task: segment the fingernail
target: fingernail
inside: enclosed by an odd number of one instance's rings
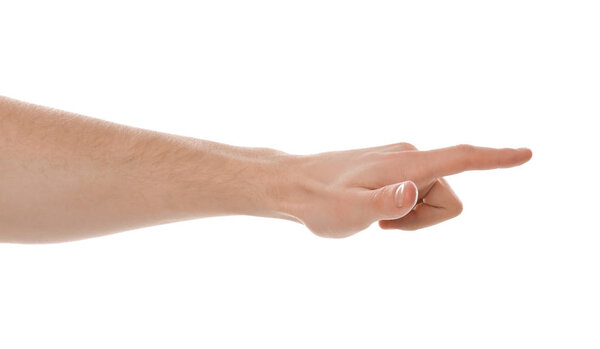
[[[402,207],[404,202],[404,195],[406,185],[405,187],[406,182],[402,182],[398,187],[395,193],[395,203],[397,207]]]

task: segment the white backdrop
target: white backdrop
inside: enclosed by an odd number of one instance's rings
[[[600,344],[600,241],[598,225],[598,128],[592,125],[600,115],[600,9],[597,1],[225,1],[3,1],[0,10],[0,94],[134,126],[240,145],[273,147],[292,153],[308,153],[408,141],[425,150],[464,142],[485,146],[530,146],[534,158],[523,167],[489,172],[469,172],[448,179],[464,202],[464,213],[452,221],[416,232],[381,231],[376,226],[345,240],[320,239],[296,223],[249,217],[212,218],[153,227],[85,241],[51,245],[0,245],[0,347],[5,348],[130,348],[134,347],[213,348],[598,348]]]

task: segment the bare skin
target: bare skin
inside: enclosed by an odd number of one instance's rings
[[[363,149],[307,155],[292,155],[272,149],[238,147],[202,140],[139,129],[0,97],[0,241],[26,243],[58,242],[82,239],[142,227],[209,216],[250,215],[288,219],[304,224],[317,235],[327,237],[345,237],[365,229],[375,222],[385,229],[413,230],[433,225],[457,216],[462,210],[462,204],[443,177],[469,170],[484,170],[517,166],[527,162],[533,156],[529,149],[496,149],[462,145],[420,152],[412,144],[401,143]]]

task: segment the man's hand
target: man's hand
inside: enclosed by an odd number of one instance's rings
[[[344,237],[364,229],[377,220],[382,228],[417,229],[454,217],[461,212],[461,203],[442,177],[467,170],[517,166],[529,160],[531,153],[528,149],[495,149],[461,146],[422,152],[405,143],[366,149],[298,156],[263,148],[245,148],[129,127],[0,97],[0,242],[54,242],[80,239],[152,225],[210,216],[233,215],[253,215],[287,219],[303,223],[317,235],[331,237]]]
[[[400,143],[379,147],[295,157],[290,158],[285,166],[291,183],[288,190],[282,190],[280,202],[284,204],[280,209],[304,224],[317,235],[328,237],[346,237],[366,228],[377,220],[383,229],[413,230],[433,225],[457,216],[462,210],[461,202],[443,177],[469,170],[485,170],[517,166],[527,162],[532,156],[530,149],[498,149],[461,145],[429,151],[419,151],[411,144]]]

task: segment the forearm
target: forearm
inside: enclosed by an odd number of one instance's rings
[[[64,112],[32,105],[0,97],[0,241],[35,242],[72,240],[162,223],[208,216],[240,214],[281,217],[276,199],[283,176],[280,172],[282,153],[266,149],[249,149],[128,127]]]

